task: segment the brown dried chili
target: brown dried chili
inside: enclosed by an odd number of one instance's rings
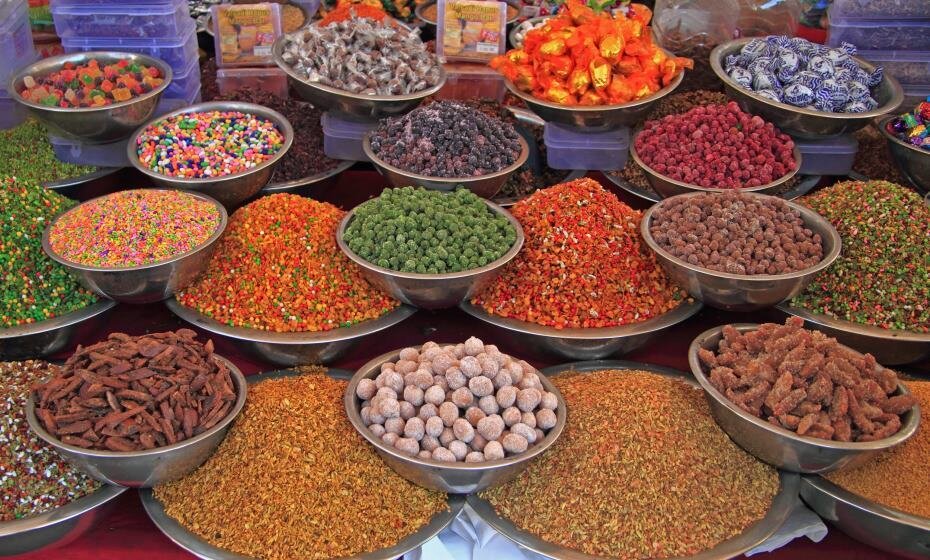
[[[421,488],[395,474],[353,428],[345,416],[343,396],[348,383],[317,374],[266,380],[250,386],[246,407],[213,457],[195,472],[180,480],[155,488],[155,494],[171,517],[213,545],[243,555],[267,560],[322,559],[345,557],[389,547],[426,525],[436,513],[446,509],[446,495]]]
[[[737,535],[765,516],[780,486],[777,470],[760,462],[734,444],[715,423],[702,392],[684,382],[643,371],[604,370],[585,374],[567,373],[551,379],[566,400],[569,421],[556,444],[513,481],[481,493],[502,516],[545,541],[588,554],[622,559],[663,558],[695,555]]]

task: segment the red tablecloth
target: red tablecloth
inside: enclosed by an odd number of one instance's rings
[[[49,553],[22,556],[20,560],[58,559],[65,560],[187,560],[194,557],[168,541],[148,519],[135,491],[127,491],[118,500],[112,511],[98,527],[68,546]],[[403,323],[368,339],[333,366],[353,370],[377,355],[403,346],[420,344],[426,341],[457,342],[474,335],[500,346],[502,351],[524,357],[536,367],[544,367],[561,362],[557,357],[535,354],[519,346],[503,331],[486,325],[456,309],[438,312],[420,311]],[[711,327],[730,322],[782,321],[785,317],[778,311],[769,311],[747,315],[704,309],[693,318],[664,332],[644,347],[622,358],[688,370],[686,355],[688,345],[697,334]],[[80,330],[78,343],[87,344],[101,340],[107,332],[120,331],[135,335],[189,326],[175,317],[160,303],[142,306],[119,305],[106,317],[106,331]],[[854,541],[832,529],[827,538],[817,545],[803,538],[775,552],[758,556],[764,560],[822,560],[828,558],[840,560],[877,560],[895,557]],[[351,171],[343,174],[335,186],[316,196],[348,209],[379,192],[383,182],[380,176],[368,171]],[[234,341],[215,337],[216,352],[231,359],[247,375],[275,369],[243,354]],[[83,190],[76,195],[82,199],[108,191],[142,184],[136,175],[124,172]],[[634,207],[645,208],[645,204],[610,184],[601,177],[602,183],[609,186],[626,202]]]

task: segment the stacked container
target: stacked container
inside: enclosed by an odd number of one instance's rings
[[[38,55],[34,47],[31,34],[27,0],[13,0],[0,3],[0,101],[0,128],[11,128],[17,126],[25,120],[26,115],[25,111],[20,104],[15,102],[6,88],[11,77],[21,68],[38,60]]]

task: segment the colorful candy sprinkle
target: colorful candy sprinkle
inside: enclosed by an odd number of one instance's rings
[[[91,59],[86,64],[76,65],[71,62],[65,63],[61,69],[43,77],[26,76],[24,80],[25,88],[18,93],[26,100],[50,107],[74,108],[79,107],[98,107],[126,101],[147,93],[160,86],[164,81],[164,77],[159,69],[125,59],[101,67],[101,63],[96,59]]]

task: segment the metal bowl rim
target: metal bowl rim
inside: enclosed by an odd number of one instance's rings
[[[271,184],[267,185],[261,189],[260,193],[265,194],[273,194],[303,187],[311,186],[317,183],[338,175],[352,167],[357,162],[350,160],[340,161],[338,165],[328,170],[312,175],[284,182]]]
[[[742,333],[756,330],[761,325],[754,323],[736,323],[728,325],[723,325],[709,329],[699,334],[689,346],[688,359],[693,374],[704,390],[706,395],[724,406],[731,412],[736,414],[742,421],[750,423],[774,436],[787,439],[794,443],[816,448],[843,451],[858,452],[886,450],[904,442],[916,432],[920,422],[920,407],[917,403],[903,416],[902,425],[898,432],[884,439],[868,442],[842,442],[802,436],[783,428],[775,426],[768,422],[752,415],[735,405],[712,385],[704,372],[704,367],[698,357],[698,350],[702,348],[701,342],[722,333],[724,326],[731,326]],[[898,394],[903,395],[910,394],[903,382],[898,380]],[[844,345],[840,345],[848,350],[860,355],[860,353]]]
[[[100,488],[93,492],[59,507],[24,518],[0,523],[0,540],[27,532],[46,528],[82,515],[116,498],[129,488],[107,484],[102,484]]]
[[[796,316],[813,323],[852,334],[897,341],[918,342],[925,342],[930,343],[930,332],[924,333],[899,329],[888,329],[854,322],[811,311],[807,309],[790,306],[786,301],[777,305],[777,309],[787,314]]]
[[[415,7],[414,12],[417,18],[418,18],[428,25],[437,26],[439,22],[429,20],[423,17],[421,13],[425,8],[431,5],[437,4],[437,0],[428,0],[420,4]],[[515,0],[499,0],[504,2],[511,6],[517,8],[517,14],[512,18],[506,20],[506,25],[512,25],[520,16],[520,2]],[[539,16],[542,17],[553,17],[551,16]]]
[[[913,515],[897,509],[884,506],[848,490],[819,475],[802,475],[801,480],[803,485],[808,485],[816,492],[820,493],[859,509],[867,513],[881,518],[888,522],[906,525],[916,529],[930,532],[930,519]]]
[[[110,175],[122,169],[122,167],[96,167],[95,171],[81,175],[44,182],[43,187],[53,190],[65,189],[71,187],[76,187]]]
[[[508,40],[513,47],[514,48],[522,48],[522,45],[519,47],[516,46],[515,37],[515,33],[525,24],[529,22],[541,22],[553,18],[558,14],[551,14],[549,15],[537,16],[529,18],[518,24],[508,33]]]
[[[41,321],[21,324],[13,327],[0,328],[0,341],[39,334],[74,325],[97,316],[115,307],[118,302],[108,299],[98,297],[98,301],[82,308]]]
[[[148,450],[125,452],[121,452],[87,449],[63,443],[57,438],[48,433],[41,424],[35,414],[35,402],[31,393],[26,404],[26,418],[32,432],[51,446],[79,456],[100,459],[133,459],[151,457],[183,449],[194,445],[215,435],[229,426],[239,414],[245,405],[247,392],[247,385],[245,377],[239,368],[228,359],[218,355],[213,354],[229,368],[233,382],[237,390],[237,397],[234,405],[222,420],[209,429],[191,438],[169,445]]]
[[[652,218],[655,212],[667,201],[682,197],[693,197],[705,194],[700,192],[679,194],[659,201],[645,211],[641,221],[640,232],[645,242],[652,251],[672,262],[677,266],[691,271],[709,276],[746,282],[772,282],[799,279],[819,272],[832,265],[841,252],[842,244],[839,234],[830,222],[812,210],[802,205],[771,195],[749,192],[744,195],[759,198],[774,198],[782,201],[799,213],[808,229],[812,229],[811,224],[815,225],[824,230],[834,246],[816,265],[796,272],[775,275],[765,274],[754,275],[726,273],[691,264],[673,255],[658,244],[651,233],[650,227]]]
[[[363,423],[357,403],[356,387],[363,378],[372,378],[379,372],[378,366],[391,360],[398,360],[401,349],[397,349],[374,358],[359,368],[349,383],[344,394],[344,402],[346,414],[351,424],[360,435],[376,448],[378,452],[386,454],[405,463],[413,464],[419,467],[430,467],[459,472],[480,472],[502,467],[511,466],[530,461],[550,448],[562,433],[567,421],[567,404],[559,391],[545,375],[538,375],[545,390],[554,393],[558,402],[556,425],[548,432],[542,442],[535,443],[523,453],[502,459],[477,463],[447,462],[407,455],[386,444],[379,438],[374,437]],[[414,347],[421,348],[422,344]]]
[[[887,141],[897,144],[919,154],[930,157],[930,151],[922,149],[901,140],[887,130],[887,126],[893,118],[897,117],[893,115],[889,115],[879,120],[877,126],[885,137]]]

